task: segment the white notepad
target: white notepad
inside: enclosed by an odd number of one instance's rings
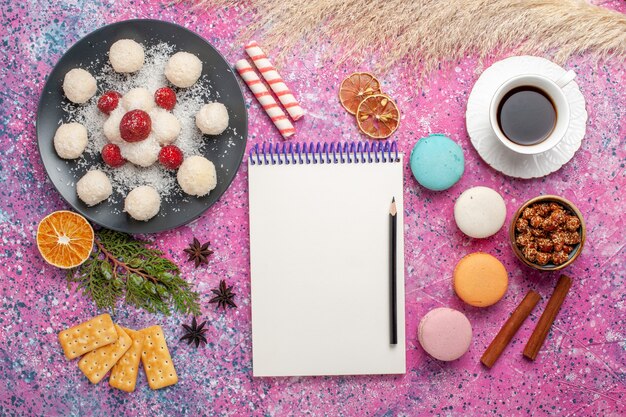
[[[403,228],[403,188],[402,155],[397,153],[396,144],[365,145],[352,143],[322,147],[321,143],[296,149],[293,144],[252,150],[249,160],[249,182],[253,376],[388,374],[405,373],[405,342]],[[398,214],[397,225],[397,289],[398,345],[390,345],[389,212],[392,197],[396,200]]]

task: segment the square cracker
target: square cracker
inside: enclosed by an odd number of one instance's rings
[[[178,383],[178,378],[167,346],[163,331],[160,326],[156,325],[140,331],[145,336],[142,352],[142,362],[150,388],[154,389],[158,389]]]
[[[58,338],[66,357],[70,360],[83,355],[95,349],[114,343],[119,338],[109,314],[102,314],[88,321],[60,332]]]
[[[131,337],[132,341],[131,347],[126,352],[112,368],[109,380],[110,386],[128,392],[132,392],[135,390],[138,371],[142,353],[144,338],[141,332],[122,327],[123,331],[127,333]]]
[[[97,384],[105,375],[118,361],[132,345],[132,339],[121,327],[115,324],[115,329],[118,335],[118,339],[115,343],[99,348],[87,354],[81,358],[78,365],[81,370],[93,384]]]

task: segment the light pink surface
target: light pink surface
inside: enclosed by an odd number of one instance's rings
[[[91,385],[73,362],[65,360],[57,341],[57,332],[98,314],[92,303],[65,285],[63,272],[45,264],[38,255],[34,240],[38,221],[51,211],[68,208],[48,180],[37,153],[34,123],[38,100],[45,78],[62,54],[81,37],[107,23],[132,18],[155,18],[178,23],[204,36],[233,63],[246,55],[236,36],[249,24],[250,15],[241,7],[206,11],[191,8],[190,4],[148,0],[110,2],[74,0],[55,4],[2,0],[0,94],[0,414],[22,416],[171,415],[276,416],[324,415],[333,416],[498,415],[623,416],[626,408],[626,249],[624,207],[626,183],[626,65],[618,60],[596,62],[585,57],[572,59],[564,67],[574,69],[589,112],[586,137],[573,159],[559,171],[542,179],[517,181],[489,168],[472,147],[464,126],[468,93],[485,67],[507,55],[490,58],[481,65],[472,56],[432,73],[421,88],[414,86],[415,70],[401,65],[379,76],[384,91],[396,100],[403,117],[394,137],[407,156],[418,138],[440,131],[461,144],[467,162],[464,176],[452,189],[432,193],[419,186],[405,166],[405,220],[407,375],[383,376],[252,379],[251,372],[250,301],[247,166],[244,162],[228,192],[195,223],[152,237],[201,293],[203,319],[209,319],[208,346],[197,351],[177,341],[190,317],[150,315],[121,305],[113,317],[121,325],[133,328],[162,324],[181,380],[177,385],[157,392],[149,390],[141,370],[136,392],[130,395],[112,389],[106,384]],[[525,361],[521,353],[559,275],[534,271],[517,261],[509,246],[505,228],[489,239],[471,240],[456,228],[453,215],[454,200],[467,188],[479,185],[491,186],[505,198],[508,222],[520,203],[539,194],[559,194],[574,202],[584,215],[588,229],[587,243],[580,258],[565,270],[575,281],[536,362]],[[336,91],[342,79],[354,71],[373,70],[376,56],[356,66],[339,66],[319,60],[322,53],[302,54],[297,48],[280,71],[308,113],[296,124],[298,141],[363,140],[352,117],[339,104]],[[456,297],[450,284],[454,266],[466,253],[485,251],[500,259],[509,271],[510,286],[503,300],[486,310],[469,307]],[[469,352],[459,360],[447,364],[430,358],[419,346],[416,329],[422,316],[435,307],[454,307],[468,316],[475,332]],[[543,298],[493,369],[485,369],[478,360],[506,319],[529,289],[535,289]],[[283,140],[270,120],[242,83],[249,111],[249,145]],[[182,251],[195,236],[216,250],[207,267],[195,270]],[[234,287],[238,309],[221,312],[207,302],[221,278]],[[626,13],[626,2],[613,0],[602,4]]]

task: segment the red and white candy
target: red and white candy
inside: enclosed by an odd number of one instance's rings
[[[304,116],[305,112],[300,106],[298,102],[291,92],[274,66],[273,66],[264,52],[255,41],[250,41],[245,47],[246,52],[253,61],[255,65],[287,111],[294,122]]]
[[[241,77],[245,82],[273,122],[284,138],[287,138],[295,134],[295,128],[280,107],[269,91],[255,72],[247,60],[242,59],[236,62],[235,67]]]

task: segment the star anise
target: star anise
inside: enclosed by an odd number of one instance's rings
[[[218,289],[213,289],[211,290],[216,296],[212,298],[209,302],[212,303],[217,303],[216,308],[222,307],[224,310],[228,306],[232,308],[236,308],[237,306],[233,300],[236,294],[231,291],[234,286],[227,286],[225,280],[221,280]]]
[[[185,330],[185,334],[181,337],[180,341],[187,341],[189,346],[194,342],[197,349],[202,342],[203,345],[207,343],[207,340],[204,334],[208,329],[204,328],[206,321],[202,322],[199,326],[197,323],[195,316],[194,315],[191,326],[185,324],[181,324]]]
[[[208,264],[208,259],[211,254],[213,254],[213,250],[209,249],[210,241],[203,244],[200,243],[197,238],[194,237],[193,242],[183,251],[189,255],[188,261],[195,261],[195,268],[199,267],[202,264]]]

